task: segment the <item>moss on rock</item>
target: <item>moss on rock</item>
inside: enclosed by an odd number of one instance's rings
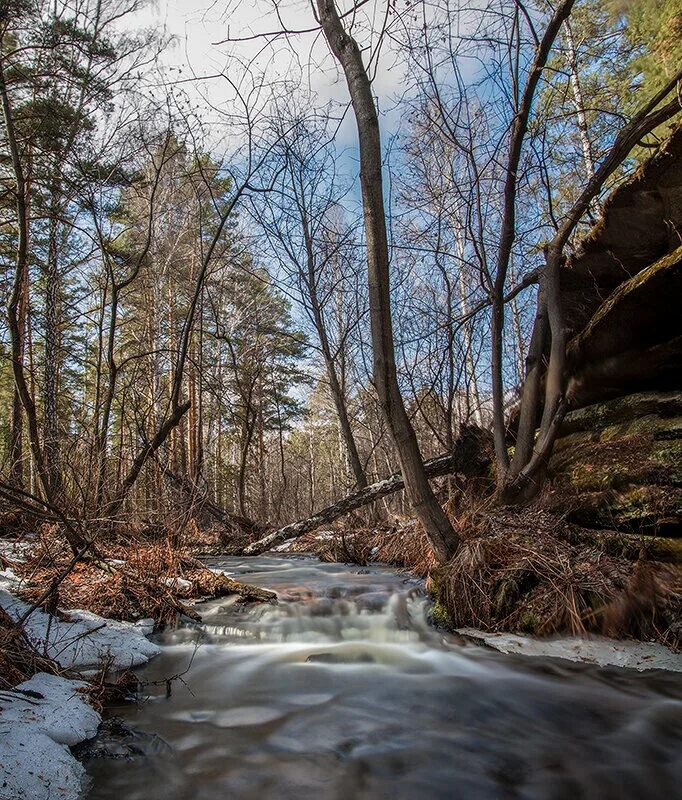
[[[444,573],[443,568],[437,568],[432,571],[429,578],[428,591],[431,601],[431,605],[428,612],[428,618],[430,623],[435,626],[447,630],[454,630],[453,622],[447,607],[447,600],[444,588]]]
[[[655,393],[646,392],[587,407],[569,415],[550,464],[551,487],[547,499],[549,509],[563,513],[579,524],[596,527],[609,527],[632,532],[663,532],[675,535],[682,534],[682,392]]]

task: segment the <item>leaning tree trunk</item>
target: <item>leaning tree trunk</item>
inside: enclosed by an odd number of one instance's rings
[[[361,182],[366,240],[371,331],[374,361],[374,380],[379,402],[397,449],[409,501],[424,529],[439,561],[447,560],[456,550],[460,540],[430,487],[413,427],[405,409],[397,379],[393,338],[389,278],[389,257],[382,183],[382,157],[379,124],[369,78],[357,43],[344,29],[333,0],[317,0],[317,10],[324,34],[332,51],[344,71],[357,124],[361,166]]]
[[[271,533],[248,546],[243,551],[245,555],[257,555],[285,540],[298,537],[327,524],[352,511],[405,488],[406,484],[402,472],[396,472],[388,477],[347,496],[336,503],[302,520],[288,525]],[[486,432],[474,426],[463,426],[460,434],[451,453],[438,456],[423,463],[424,471],[428,479],[456,473],[468,478],[479,477],[489,471],[491,460],[489,454],[491,450]]]

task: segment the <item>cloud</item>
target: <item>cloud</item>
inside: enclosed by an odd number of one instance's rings
[[[263,76],[289,98],[297,89],[320,109],[329,103],[344,104],[349,100],[346,84],[319,30],[278,37],[265,37],[261,35],[281,30],[308,31],[317,27],[310,3],[295,0],[276,7],[268,0],[233,0],[226,4],[201,0],[161,0],[145,7],[126,20],[126,28],[162,27],[173,36],[173,42],[160,59],[166,83],[183,92],[204,118],[219,126],[222,114],[228,114],[235,101],[235,84],[245,87],[254,76]],[[398,121],[395,98],[403,91],[404,75],[391,42],[384,41],[378,62],[372,64],[375,90],[384,128],[393,129]],[[372,0],[357,17],[352,28],[366,55],[374,50],[383,22],[384,7],[376,0]],[[341,146],[352,146],[356,136],[353,122],[349,114],[338,132]]]

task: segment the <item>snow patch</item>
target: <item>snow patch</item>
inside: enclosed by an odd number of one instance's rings
[[[141,631],[145,636],[150,635],[153,631],[155,624],[154,618],[144,618],[134,623],[134,627]]]
[[[471,628],[460,628],[455,631],[459,634],[479,641],[503,653],[552,657],[602,666],[615,666],[643,671],[653,669],[658,669],[682,672],[682,654],[675,653],[664,646],[654,642],[641,642],[626,640],[616,640],[605,637],[595,636],[589,638],[573,637],[558,637],[542,639],[507,633],[490,633]]]
[[[8,568],[4,570],[0,570],[0,587],[10,588],[19,586],[21,581],[12,570]]]
[[[35,610],[28,618],[24,626],[25,633],[37,650],[44,652],[62,667],[75,669],[97,667],[108,664],[111,669],[125,669],[145,663],[160,652],[160,648],[146,638],[146,634],[151,632],[150,620],[143,620],[135,624],[104,618],[84,610],[68,611],[69,620],[61,620],[41,610]],[[30,608],[29,604],[14,595],[21,582],[10,569],[0,572],[0,605],[12,619],[17,620]]]
[[[35,541],[31,541],[33,537],[28,537],[18,540],[0,539],[0,555],[14,562],[22,562],[26,560],[26,557],[35,545]]]
[[[4,724],[10,722],[14,725],[31,725],[35,726],[57,743],[71,746],[95,735],[100,719],[96,711],[87,703],[81,690],[88,688],[88,683],[43,673],[39,673],[18,686],[15,690],[1,693],[2,705],[0,712],[0,721]],[[9,704],[4,705],[9,698]]]
[[[108,664],[111,669],[124,669],[145,663],[160,652],[160,648],[145,637],[148,627],[105,618],[84,610],[69,610],[69,621],[61,620],[41,610],[35,610],[28,618],[24,626],[25,633],[34,646],[64,667],[80,668],[95,667]],[[30,606],[24,601],[15,597],[5,589],[0,588],[0,604],[12,619],[19,620]]]
[[[184,594],[191,593],[193,586],[191,582],[185,579],[178,577],[172,577],[163,577],[159,578],[159,582]]]
[[[271,549],[274,552],[289,552],[293,543],[296,541],[296,538],[289,538],[282,543]]]
[[[0,692],[0,796],[5,800],[76,800],[81,793],[85,776],[84,769],[71,753],[69,747],[95,735],[100,721],[99,715],[86,701],[80,690],[87,687],[85,683],[43,673],[39,673],[13,690]]]
[[[80,689],[87,687],[86,683],[40,672],[11,691],[0,691],[0,800],[78,800],[84,787],[85,771],[68,748],[94,736],[101,718],[86,701]],[[36,609],[32,612],[24,624],[24,632],[35,648],[66,668],[82,670],[104,666],[118,670],[145,663],[160,652],[160,648],[146,638],[155,624],[150,618],[131,623],[104,618],[84,610],[69,611],[65,620]],[[18,620],[32,607],[15,595],[22,582],[11,569],[0,571],[0,605],[12,619]]]

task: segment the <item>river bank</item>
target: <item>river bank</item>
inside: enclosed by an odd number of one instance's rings
[[[104,618],[89,611],[34,610],[25,621],[25,632],[35,649],[56,667],[53,674],[39,673],[3,694],[6,705],[0,713],[0,731],[14,733],[2,737],[5,789],[11,798],[72,798],[86,775],[69,748],[93,736],[101,719],[86,699],[96,675],[142,666],[149,660],[162,655],[148,679],[165,688],[168,677],[186,669],[172,656],[174,648],[191,649],[201,662],[203,649],[234,647],[270,639],[282,642],[300,639],[300,645],[316,644],[312,652],[295,650],[294,662],[305,652],[306,663],[376,664],[402,657],[393,645],[425,644],[436,652],[456,648],[475,660],[490,647],[513,658],[519,654],[533,657],[532,662],[560,659],[585,665],[625,667],[637,671],[663,670],[682,671],[682,657],[656,643],[629,642],[599,637],[532,637],[462,629],[452,632],[432,627],[437,609],[427,597],[423,580],[382,565],[324,564],[305,555],[273,555],[256,559],[209,559],[207,572],[219,576],[224,586],[244,587],[241,578],[248,578],[253,598],[270,599],[269,589],[277,593],[278,607],[255,605],[250,611],[237,594],[187,607],[192,612],[177,629],[161,631],[149,642],[155,620],[122,621]],[[32,607],[17,594],[27,592],[21,578],[8,569],[0,575],[0,606],[12,620],[20,620]],[[246,657],[257,653],[244,651],[240,669],[260,674],[259,662]],[[30,558],[30,547],[23,545],[4,553],[24,563]],[[243,718],[236,714],[236,727],[255,725],[249,711]],[[167,579],[161,585],[187,594],[187,587]],[[375,654],[366,651],[387,636],[390,641]],[[319,643],[334,645],[330,651],[317,652]],[[335,537],[327,531],[319,540],[328,544]],[[66,713],[66,727],[54,723]]]
[[[27,645],[42,656],[39,667],[50,672],[40,671],[11,689],[3,689],[0,694],[0,774],[1,796],[10,800],[74,800],[80,795],[85,776],[84,770],[69,748],[96,735],[101,717],[90,694],[97,690],[100,676],[105,672],[123,671],[143,664],[160,653],[160,648],[146,638],[154,625],[150,619],[136,624],[103,618],[82,609],[53,615],[37,609],[26,618],[31,606],[15,594],[21,589],[21,580],[10,570],[4,570],[0,577],[0,610],[15,623],[23,619],[23,636]]]
[[[75,800],[80,796],[87,775],[71,748],[97,735],[104,704],[133,680],[130,671],[157,656],[162,650],[147,637],[167,618],[169,607],[199,618],[186,603],[202,593],[227,594],[241,600],[271,601],[275,596],[265,590],[236,583],[221,572],[193,565],[200,578],[196,585],[174,573],[166,573],[164,561],[155,562],[163,574],[146,574],[144,584],[129,592],[131,574],[124,559],[111,559],[106,565],[78,565],[64,579],[53,595],[37,606],[32,601],[40,598],[55,576],[62,574],[68,557],[50,536],[27,536],[17,540],[0,540],[0,551],[4,568],[0,574],[0,783],[2,800]],[[154,609],[158,616],[134,619],[145,609]],[[110,610],[110,616],[99,615],[91,609]],[[114,617],[116,608],[129,620]],[[130,548],[126,554],[132,559],[136,553]],[[88,580],[92,571],[99,580]],[[52,556],[45,557],[52,546]]]
[[[336,527],[310,533],[279,545],[278,552],[313,552],[324,561],[348,561],[364,565],[380,561],[424,577],[434,602],[434,620],[449,629],[471,628],[486,632],[551,637],[605,636],[615,640],[655,641],[678,652],[682,639],[682,540],[584,528],[538,506],[520,509],[490,508],[483,506],[477,510],[449,515],[461,538],[459,550],[449,562],[437,564],[422,528],[412,519],[369,529]]]

